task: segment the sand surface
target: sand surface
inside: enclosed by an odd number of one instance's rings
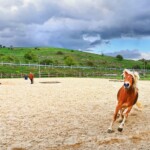
[[[110,134],[106,132],[111,121],[116,103],[116,95],[118,90],[123,83],[105,79],[75,78],[43,78],[39,79],[35,79],[35,83],[31,85],[29,80],[19,79],[0,79],[0,150],[114,150],[150,150],[150,81],[139,81],[139,101],[142,102],[143,108],[142,110],[137,109],[136,106],[132,109],[124,128],[123,132],[118,132],[117,129],[119,125],[118,120],[114,126],[114,132]]]

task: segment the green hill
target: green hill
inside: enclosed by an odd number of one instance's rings
[[[43,47],[37,48],[38,47],[32,48],[21,48],[17,47],[19,48],[0,48],[0,72],[2,77],[4,77],[8,75],[8,74],[12,74],[20,76],[20,74],[26,74],[31,71],[37,76],[39,76],[39,70],[42,75],[47,74],[51,76],[105,76],[113,74],[117,75],[119,78],[119,76],[124,68],[137,69],[141,69],[140,73],[141,72],[144,72],[146,67],[146,69],[150,69],[150,63],[142,61],[126,60],[125,59],[121,60],[122,59],[107,56],[89,53],[80,51],[72,50],[57,48],[41,48]],[[20,64],[37,64],[46,65],[44,66],[40,66],[40,68],[37,66],[16,66],[3,64],[7,62],[7,63]],[[70,66],[70,68],[64,67],[66,66]],[[45,66],[48,65],[50,66]]]

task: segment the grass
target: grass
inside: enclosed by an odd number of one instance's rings
[[[88,76],[102,76],[105,74],[117,74],[119,79],[123,68],[128,68],[133,69],[131,68],[137,67],[143,69],[145,66],[144,67],[144,62],[141,61],[127,60],[124,59],[121,61],[114,57],[107,56],[89,53],[75,50],[56,48],[51,47],[51,48],[44,47],[36,48],[31,47],[27,48],[21,47],[17,47],[12,49],[6,48],[0,48],[0,62],[24,63],[36,63],[38,64],[46,61],[43,60],[51,60],[45,62],[50,62],[54,65],[58,66],[59,65],[68,65],[79,66],[83,66],[96,67],[93,69],[83,69],[53,68],[54,69],[50,68],[41,67],[40,69],[41,73],[46,74],[50,74],[62,76],[81,76],[79,75]],[[40,68],[36,67],[6,66],[1,65],[0,68],[0,73],[3,74],[8,74],[12,73],[17,74],[21,74],[19,73],[25,74],[29,73],[31,71],[35,73],[38,77],[39,69]],[[32,53],[31,59],[29,59],[24,57],[27,53],[31,54]],[[148,61],[147,63],[145,67],[150,68],[150,64]],[[106,68],[117,68],[117,70],[113,70],[105,69]],[[149,74],[146,74],[147,78],[149,78]],[[33,56],[34,54],[34,58],[32,58]],[[142,77],[145,78],[145,76]],[[120,70],[118,69],[121,68]]]

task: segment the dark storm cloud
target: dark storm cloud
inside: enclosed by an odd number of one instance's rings
[[[0,44],[12,45],[19,46],[53,46],[64,47],[74,49],[87,49],[103,44],[109,44],[111,41],[111,39],[128,37],[135,38],[144,37],[150,35],[150,1],[148,0],[112,0],[114,1],[106,0],[43,0],[4,0],[0,0],[1,5],[0,6]]]
[[[101,40],[97,40],[95,41],[90,44],[92,46],[99,45],[103,42]]]

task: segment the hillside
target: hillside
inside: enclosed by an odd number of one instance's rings
[[[8,62],[6,63],[23,64],[33,64],[50,65],[53,67],[40,67],[40,73],[46,74],[50,74],[54,76],[57,74],[59,76],[102,76],[105,74],[115,74],[120,75],[123,68],[138,69],[148,69],[150,68],[150,64],[148,61],[146,64],[142,61],[126,60],[120,60],[116,58],[103,55],[94,54],[80,51],[72,50],[57,48],[18,48],[7,48],[3,47],[5,48],[0,48],[0,73],[3,74],[13,74],[11,73],[18,74],[26,74],[31,71],[35,73],[38,77],[39,69],[39,67],[31,66],[30,67],[26,66],[18,66],[4,65],[3,63]],[[64,67],[62,68],[58,66],[72,66],[72,68],[67,68]],[[73,68],[75,66],[78,68]],[[85,67],[84,69],[81,67]],[[85,73],[86,75],[83,74]]]

